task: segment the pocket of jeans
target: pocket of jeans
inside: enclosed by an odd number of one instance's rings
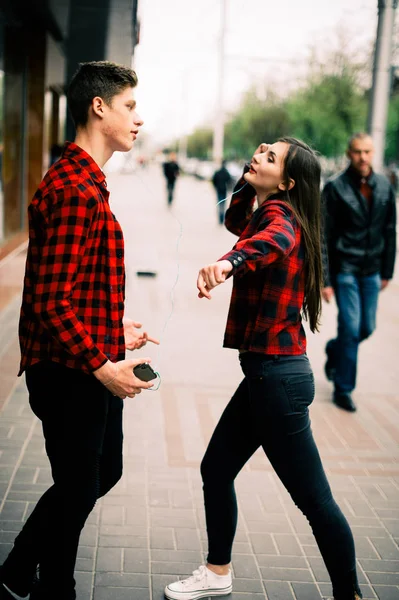
[[[292,376],[282,378],[282,383],[293,411],[303,413],[307,412],[308,408],[313,401],[315,393],[315,387],[313,373],[305,373],[307,374],[290,375]]]

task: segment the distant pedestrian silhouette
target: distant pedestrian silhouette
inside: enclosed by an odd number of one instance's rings
[[[223,225],[224,221],[225,207],[225,202],[227,194],[228,189],[232,181],[232,177],[226,167],[226,161],[222,160],[221,168],[216,171],[215,172],[212,178],[212,182],[215,188],[217,195],[217,200],[218,218],[219,224]]]
[[[170,153],[168,161],[163,164],[163,169],[164,175],[166,179],[167,185],[167,199],[169,207],[173,201],[173,196],[175,184],[178,177],[180,173],[180,168],[176,160],[176,156],[174,153]]]

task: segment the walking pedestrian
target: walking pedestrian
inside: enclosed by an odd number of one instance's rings
[[[230,562],[237,521],[237,504],[234,486],[235,478],[260,445],[296,504],[308,519],[332,581],[335,600],[354,600],[361,597],[357,579],[354,542],[350,527],[332,495],[311,430],[308,409],[314,397],[314,379],[306,351],[306,339],[301,316],[307,317],[311,331],[317,331],[321,307],[322,269],[320,233],[320,165],[314,153],[307,145],[293,138],[282,138],[272,145],[260,144],[238,185],[225,218],[226,227],[240,238],[233,248],[217,261],[200,270],[197,283],[200,298],[211,298],[211,290],[233,275],[233,290],[224,341],[225,347],[238,349],[244,378],[225,410],[212,436],[201,465],[208,539],[208,560],[187,579],[166,585],[165,596],[172,600],[188,600],[229,594],[232,589]],[[256,196],[258,208],[253,211]]]
[[[150,359],[125,359],[125,349],[139,349],[148,341],[159,343],[145,332],[140,333],[140,324],[124,317],[125,278],[124,261],[124,244],[122,230],[109,205],[109,195],[102,167],[115,151],[130,151],[143,122],[135,109],[134,91],[137,81],[136,73],[129,68],[106,62],[81,63],[69,86],[68,104],[76,126],[75,143],[66,142],[61,157],[47,172],[29,206],[29,242],[19,327],[21,354],[20,375],[25,372],[30,406],[41,422],[54,483],[41,497],[23,527],[1,569],[0,599],[28,598],[42,600],[72,600],[76,598],[74,571],[80,533],[98,498],[106,494],[120,479],[122,472],[122,421],[123,399],[131,398],[152,385],[133,376],[133,367]],[[39,585],[31,588],[38,564],[40,571]]]
[[[177,179],[180,174],[180,168],[176,160],[176,153],[170,153],[169,158],[170,159],[163,164],[163,172],[166,179],[167,187],[167,198],[168,206],[172,205],[175,184]]]
[[[224,225],[225,204],[228,188],[231,184],[232,178],[226,166],[226,162],[227,161],[223,160],[220,168],[213,173],[212,182],[214,187],[216,191],[217,197],[217,203],[218,221],[220,225]]]
[[[323,299],[329,303],[334,294],[338,308],[338,330],[336,338],[329,340],[326,346],[327,360],[325,366],[326,377],[334,384],[333,402],[342,409],[354,412],[356,407],[351,394],[356,384],[358,350],[359,344],[370,336],[376,328],[376,316],[379,293],[386,288],[393,276],[396,253],[396,208],[395,193],[386,176],[373,172],[372,165],[374,149],[371,137],[365,133],[357,133],[349,140],[347,153],[350,163],[345,171],[326,183],[324,190],[326,255],[324,259],[324,280]]]

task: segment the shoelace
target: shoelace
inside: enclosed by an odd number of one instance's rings
[[[198,569],[194,570],[192,576],[191,576],[185,580],[182,581],[183,584],[186,585],[199,581],[203,578],[205,570],[205,566],[201,565]]]

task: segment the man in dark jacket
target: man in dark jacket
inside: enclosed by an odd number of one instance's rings
[[[372,163],[374,151],[372,139],[365,133],[356,133],[349,141],[347,153],[350,163],[347,170],[326,183],[323,192],[325,215],[325,239],[327,254],[324,261],[325,286],[323,290],[323,299],[329,303],[334,293],[338,308],[338,333],[336,338],[329,341],[326,347],[327,359],[325,370],[327,378],[335,383],[333,401],[340,407],[349,411],[357,410],[351,396],[356,383],[357,357],[359,343],[370,336],[376,325],[376,313],[379,292],[387,286],[393,275],[396,251],[396,207],[394,190],[385,176],[373,172]]]
[[[222,160],[221,168],[216,171],[215,172],[212,178],[212,182],[217,194],[217,200],[218,214],[219,224],[224,225],[225,203],[228,187],[231,185],[232,179],[230,174],[226,167],[226,161]]]

